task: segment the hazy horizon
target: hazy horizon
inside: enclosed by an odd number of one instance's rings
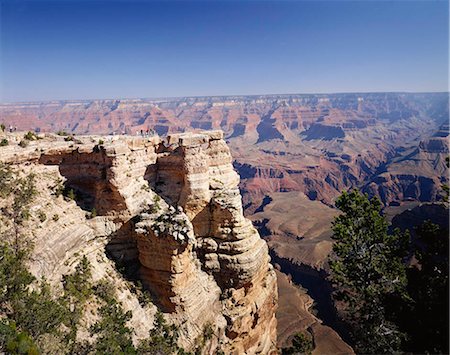
[[[359,94],[363,95],[378,94],[397,94],[418,95],[423,94],[427,95],[440,94],[450,94],[450,91],[429,91],[425,92],[415,91],[381,91],[363,92],[315,92],[307,93],[309,92],[288,93],[244,94],[209,95],[190,95],[150,97],[100,97],[82,98],[60,99],[31,100],[25,101],[1,101],[0,103],[5,105],[12,104],[40,103],[61,102],[84,101],[95,101],[124,100],[162,100],[166,99],[169,100],[174,99],[172,100],[187,98],[185,99],[196,98],[208,98],[231,97],[248,97],[281,96],[293,96],[300,95],[298,96],[319,95],[355,95]]]
[[[171,1],[21,1],[1,0],[1,86],[0,101],[5,103],[64,100],[120,99],[309,94],[395,92],[448,92],[448,2],[444,1],[260,1],[177,2]]]

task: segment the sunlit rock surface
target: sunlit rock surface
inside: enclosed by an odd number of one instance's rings
[[[35,245],[31,268],[33,273],[57,285],[63,274],[71,270],[80,254],[87,255],[94,266],[94,280],[107,276],[118,285],[119,298],[127,309],[132,310],[136,337],[144,337],[151,325],[154,312],[138,304],[113,266],[113,262],[136,267],[138,278],[151,293],[155,302],[180,329],[180,343],[187,349],[193,348],[197,340],[207,326],[212,326],[215,335],[204,352],[213,353],[219,349],[227,353],[243,354],[270,353],[276,349],[276,319],[277,295],[276,276],[269,260],[267,244],[262,240],[250,221],[244,217],[238,185],[239,177],[233,168],[231,155],[220,131],[170,135],[163,141],[157,136],[149,138],[122,136],[81,136],[69,141],[49,133],[24,148],[18,146],[20,134],[9,134],[10,145],[0,148],[0,161],[13,164],[22,171],[36,173],[40,194],[31,210],[44,211],[48,218],[29,231]],[[76,197],[75,202],[54,195],[58,186],[73,190]]]

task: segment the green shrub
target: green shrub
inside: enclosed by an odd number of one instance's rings
[[[150,293],[146,290],[143,287],[141,281],[137,280],[139,281],[133,282],[130,285],[130,292],[136,295],[140,305],[144,307],[147,305],[152,303],[152,299]]]
[[[154,354],[169,354],[184,353],[183,349],[178,347],[177,343],[178,337],[178,329],[173,325],[168,325],[165,320],[163,314],[159,311],[156,312],[154,323],[154,327],[150,331],[149,338],[142,341],[139,345],[137,350],[139,354],[143,353]]]
[[[33,291],[24,293],[20,298],[13,298],[11,302],[14,313],[13,317],[17,324],[22,329],[26,329],[29,334],[35,339],[44,334],[56,334],[62,322],[66,320],[68,315],[66,310],[63,304],[52,298],[50,287],[47,283],[41,282],[38,289]]]
[[[25,266],[30,254],[31,249],[23,246],[12,246],[3,242],[0,246],[0,283],[0,311],[3,317],[0,323],[0,349],[8,349],[8,353],[37,353],[32,340],[36,341],[43,334],[58,334],[62,321],[67,318],[67,312],[63,304],[51,296],[50,286],[46,283],[42,282],[32,290],[30,286],[35,280]]]
[[[86,299],[92,290],[90,283],[90,271],[87,259],[83,258],[73,274],[66,277],[64,281],[65,297],[55,298],[52,294],[50,287],[44,280],[38,284],[26,266],[32,252],[32,245],[21,231],[20,225],[29,215],[29,206],[36,192],[33,173],[22,177],[11,168],[0,163],[0,196],[6,195],[11,196],[12,202],[0,210],[0,224],[6,219],[11,221],[11,230],[4,235],[14,234],[13,240],[0,237],[0,352],[11,354],[63,353],[61,349],[67,348],[69,353],[76,353],[73,349],[78,350],[84,348],[84,344],[76,345],[76,331],[71,326],[76,318],[70,307],[79,300]],[[38,215],[41,221],[46,217],[41,210]],[[80,308],[75,308],[78,314],[82,314]],[[59,215],[54,215],[52,219],[57,220]]]
[[[13,181],[14,179],[13,172],[10,166],[0,162],[0,197],[2,198],[6,198],[12,192],[13,188]]]
[[[132,342],[132,335],[133,331],[125,324],[131,319],[132,313],[129,311],[125,312],[120,304],[114,299],[114,286],[107,281],[101,280],[94,288],[94,293],[104,302],[99,311],[100,318],[90,329],[90,333],[97,336],[95,347],[96,353],[107,354],[116,354],[121,353],[132,354],[136,354],[136,350]]]
[[[18,221],[25,221],[29,220],[29,219],[31,215],[29,210],[28,209],[24,209],[19,215],[19,217]]]
[[[86,213],[86,218],[88,219],[95,218],[97,216],[97,212],[95,207],[93,207],[90,212],[91,213]]]
[[[8,170],[0,169],[0,174],[7,178],[1,185],[10,185],[9,190],[13,197],[12,203],[0,211],[3,216],[11,219],[15,225],[15,238],[12,242],[2,239],[0,243],[0,313],[2,317],[0,336],[2,338],[5,332],[9,334],[8,339],[0,339],[2,349],[8,349],[8,353],[38,353],[33,350],[34,346],[29,337],[35,340],[43,334],[56,334],[60,326],[62,317],[66,314],[62,305],[51,297],[50,288],[47,283],[43,282],[30,288],[35,279],[26,266],[31,250],[31,246],[20,232],[19,226],[29,215],[29,206],[36,192],[34,181],[35,176],[31,174],[25,177],[14,176],[13,171],[9,170],[10,176],[8,176]],[[20,332],[15,331],[16,324]]]
[[[22,331],[18,330],[16,325],[14,321],[9,320],[5,319],[0,319],[0,349],[5,350],[9,354],[19,354],[38,355],[39,353],[38,349],[33,341],[27,333]]]
[[[35,174],[30,174],[24,177],[17,177],[12,169],[5,167],[0,164],[0,188],[0,196],[3,197],[10,195],[14,196],[12,203],[2,209],[0,213],[17,225],[21,225],[23,221],[28,219],[30,216],[29,205],[37,193],[34,182],[35,178]]]
[[[52,218],[52,220],[56,222],[57,221],[59,220],[59,215],[58,214],[54,214]]]
[[[5,146],[9,145],[9,141],[5,138],[0,141],[0,146]]]
[[[64,292],[63,299],[69,310],[70,316],[65,324],[70,328],[69,338],[71,338],[73,347],[76,339],[78,325],[83,313],[84,306],[93,293],[91,280],[92,276],[90,263],[86,256],[83,256],[72,274],[64,275],[62,279]]]
[[[37,140],[38,138],[35,133],[34,133],[30,131],[29,131],[24,135],[24,139],[31,141],[32,140]]]
[[[449,354],[448,332],[449,286],[449,233],[448,228],[445,224],[440,226],[427,220],[420,225],[415,227],[415,234],[416,242],[412,244],[412,250],[418,263],[408,269],[408,293],[412,300],[408,305],[395,303],[389,308],[396,312],[400,311],[398,318],[409,336],[405,345],[405,353],[429,354]],[[449,209],[445,208],[444,213],[448,215]],[[410,321],[413,314],[415,321]],[[435,218],[439,220],[438,213]]]
[[[312,354],[313,348],[314,350],[313,342],[310,335],[307,335],[303,333],[297,333],[294,337],[292,341],[292,346],[289,348],[283,348],[282,350],[282,354],[301,354],[308,355]]]
[[[68,200],[75,200],[76,198],[76,197],[75,193],[73,189],[69,189],[67,192],[66,196]]]
[[[114,288],[111,283],[108,282],[104,280],[100,280],[94,287],[93,290],[94,294],[98,297],[104,300],[108,300],[113,298],[114,296]]]
[[[4,132],[6,128],[5,124],[1,123],[3,124],[0,124],[0,129],[3,133]]]
[[[86,256],[84,255],[76,267],[74,273],[67,275],[63,275],[63,285],[65,293],[65,297],[69,297],[82,302],[86,301],[92,293],[92,289],[91,280],[92,275],[91,270],[92,268],[90,263]]]

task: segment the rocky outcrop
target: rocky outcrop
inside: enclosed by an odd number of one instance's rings
[[[48,235],[41,231],[36,238],[36,250],[40,266],[33,269],[37,275],[56,280],[62,264],[83,249],[89,250],[84,243],[91,240],[94,250],[106,249],[109,256],[121,264],[134,265],[141,283],[153,294],[155,302],[180,329],[180,343],[187,349],[193,349],[207,326],[214,330],[214,336],[203,353],[213,353],[219,349],[228,354],[267,354],[276,348],[276,325],[275,312],[277,305],[276,275],[269,262],[268,249],[251,222],[244,217],[238,185],[239,177],[233,168],[231,155],[220,131],[170,135],[163,142],[159,138],[115,137],[78,137],[76,141],[66,141],[54,135],[32,142],[26,149],[13,145],[1,148],[1,161],[19,163],[46,174],[51,171],[60,183],[55,189],[73,189],[77,202],[58,202],[71,207],[66,212],[75,223],[58,225],[58,234]],[[50,252],[49,240],[54,246],[54,252]],[[96,216],[91,214],[95,207]]]
[[[144,220],[137,224],[138,243],[143,279],[164,301],[167,309],[176,310],[179,305],[183,305],[184,313],[190,313],[191,323],[200,328],[208,322],[220,324],[212,310],[223,309],[224,332],[223,349],[238,353],[269,352],[275,338],[276,322],[273,311],[276,304],[276,294],[275,277],[269,261],[267,246],[248,219],[244,218],[238,185],[239,177],[233,169],[231,156],[220,132],[216,131],[205,134],[182,134],[169,136],[166,143],[160,147],[157,159],[148,176],[151,186],[164,200],[151,204],[151,214],[144,213]],[[195,268],[196,255],[200,264]],[[167,262],[161,264],[161,258]],[[144,254],[140,250],[148,250]]]

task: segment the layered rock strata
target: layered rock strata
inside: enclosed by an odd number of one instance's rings
[[[275,335],[276,323],[273,312],[276,302],[276,279],[269,262],[267,246],[249,220],[244,218],[240,194],[238,189],[239,177],[233,169],[231,156],[219,130],[206,134],[182,134],[169,136],[165,145],[161,146],[157,159],[148,176],[152,189],[165,200],[149,206],[153,212],[172,206],[178,206],[180,215],[185,214],[186,218],[183,227],[185,231],[181,240],[179,231],[172,232],[169,237],[170,243],[154,255],[140,253],[143,281],[151,287],[155,284],[166,285],[170,294],[176,277],[184,280],[186,287],[185,307],[189,307],[189,295],[196,294],[195,299],[202,299],[202,305],[191,307],[199,316],[194,322],[198,325],[201,317],[205,323],[205,315],[220,301],[226,323],[224,337],[231,341],[227,351],[241,353],[247,351],[268,353]],[[161,246],[161,240],[155,237],[155,218],[145,214],[146,221],[138,223],[138,241],[139,249],[156,250],[151,245]],[[202,269],[192,273],[187,266],[194,264],[187,261],[194,251]],[[163,255],[169,255],[173,263],[162,266],[158,260]],[[209,293],[201,290],[206,287],[212,290],[219,296],[215,300],[203,295]],[[172,299],[177,296],[171,295],[166,306],[177,308]],[[164,231],[160,234],[160,239],[167,235],[167,224]],[[175,225],[174,217],[168,224]],[[212,275],[214,279],[209,279],[205,275]],[[147,226],[145,233],[141,226]],[[165,277],[170,274],[170,281]],[[214,286],[207,286],[209,281]],[[174,242],[178,238],[178,245]]]
[[[41,170],[56,172],[65,188],[74,190],[77,202],[78,227],[83,229],[83,208],[88,214],[95,209],[97,216],[86,221],[85,235],[91,240],[97,236],[107,237],[105,245],[108,255],[120,263],[136,266],[143,285],[153,294],[155,302],[180,328],[180,345],[192,350],[207,327],[213,329],[214,335],[202,353],[214,353],[219,350],[228,353],[242,354],[269,353],[276,347],[276,324],[275,313],[277,302],[276,276],[269,262],[268,248],[248,219],[244,218],[238,185],[239,177],[233,168],[231,155],[220,130],[194,134],[190,133],[168,136],[163,142],[158,138],[117,137],[98,140],[92,137],[80,137],[75,141],[62,142],[62,138],[51,136],[30,143],[28,147],[9,146],[1,149],[0,161],[12,163],[32,164]],[[58,271],[58,264],[63,262],[54,255],[65,257],[64,245],[74,245],[72,253],[83,248],[84,237],[72,243],[70,230],[64,225],[58,229],[64,234],[64,241],[47,236],[61,251],[52,253],[45,240],[36,243],[40,266],[35,273],[46,277]]]

